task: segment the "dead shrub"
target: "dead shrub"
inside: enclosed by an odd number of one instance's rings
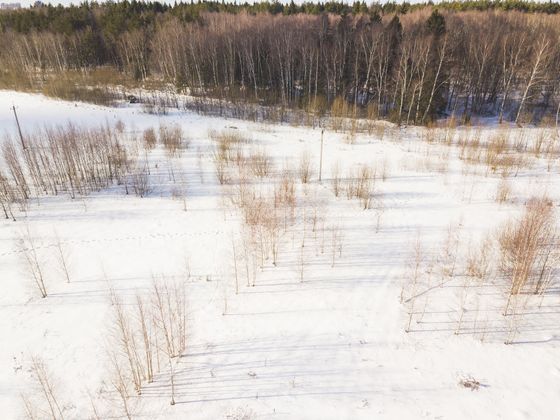
[[[288,174],[284,174],[279,183],[275,188],[275,207],[286,206],[295,209],[296,203],[296,192],[294,179]]]
[[[376,173],[375,169],[367,165],[363,165],[358,168],[350,171],[349,175],[346,180],[346,195],[348,199],[356,198],[360,201],[364,210],[370,209],[373,197],[373,193],[375,185]]]
[[[486,238],[482,243],[479,249],[471,251],[467,258],[466,272],[469,277],[475,278],[481,281],[485,281],[489,276],[490,270],[492,269],[493,253],[493,243],[490,238]]]
[[[507,178],[502,178],[499,184],[498,185],[496,195],[496,201],[501,204],[505,203],[509,199],[511,192],[511,186]]]
[[[115,126],[116,131],[120,134],[123,134],[125,130],[126,127],[123,121],[119,119],[116,123]]]
[[[250,154],[248,160],[250,169],[253,175],[262,178],[269,176],[271,172],[272,168],[272,161],[270,157],[266,153],[263,149]]]
[[[170,156],[174,157],[178,155],[182,149],[188,148],[188,142],[184,138],[184,134],[182,128],[178,125],[160,125],[159,130],[159,138],[165,149]]]
[[[498,238],[501,254],[500,268],[502,275],[509,280],[509,296],[506,304],[505,315],[507,313],[512,296],[516,295],[524,291],[536,293],[541,293],[547,284],[552,268],[552,263],[555,259],[554,254],[558,252],[558,239],[556,231],[556,221],[552,201],[545,197],[540,198],[532,198],[527,202],[524,214],[518,221],[508,223],[499,233]]]
[[[214,151],[213,155],[213,159],[216,177],[217,177],[218,181],[221,185],[227,184],[230,180],[230,176],[228,172],[228,164],[226,159],[225,159],[223,154]]]
[[[332,166],[331,175],[331,180],[333,192],[336,198],[337,197],[341,194],[340,193],[341,186],[340,183],[341,179],[340,178],[340,167],[339,162],[337,162]]]
[[[16,221],[15,215],[12,210],[12,206],[16,201],[17,196],[15,192],[15,188],[12,184],[9,179],[0,172],[0,205],[6,219],[10,218],[14,221]]]
[[[310,180],[312,175],[313,169],[311,159],[311,155],[308,151],[304,151],[300,157],[299,166],[298,170],[300,179],[303,184],[307,184]]]
[[[241,146],[249,141],[234,130],[218,131],[210,130],[208,135],[215,143],[215,147],[213,153],[213,159],[217,178],[220,184],[227,184],[231,179],[231,173],[230,166],[236,164],[240,178],[244,178],[247,176],[251,160],[246,157]],[[265,166],[271,162],[268,160],[265,162],[259,162],[255,163],[255,170],[260,172],[271,169]]]
[[[133,190],[136,195],[141,198],[146,197],[152,190],[150,183],[149,173],[146,164],[131,173],[130,180]]]
[[[46,298],[48,294],[45,279],[43,265],[44,264],[38,252],[38,248],[35,242],[35,239],[30,230],[29,225],[26,225],[25,229],[21,234],[18,243],[18,247],[20,252],[23,256],[28,275],[32,278],[34,283],[38,289],[41,296],[41,298]]]
[[[459,385],[464,388],[469,389],[472,391],[475,391],[479,389],[481,385],[481,383],[472,377],[468,376],[470,377],[462,378],[459,381]]]
[[[40,405],[48,407],[48,410],[39,410],[42,411],[43,418],[52,418],[53,420],[64,419],[64,407],[60,404],[51,374],[43,360],[36,356],[31,356],[31,369],[34,378],[40,389],[45,404],[40,403]],[[32,413],[30,409],[32,406],[29,399],[24,399],[27,413]]]
[[[154,129],[150,127],[143,131],[143,136],[144,148],[147,150],[151,150],[155,148],[157,144],[157,138],[156,133]]]

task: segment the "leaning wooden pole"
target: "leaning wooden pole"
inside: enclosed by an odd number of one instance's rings
[[[321,132],[321,138],[320,155],[319,174],[319,182],[323,181],[322,180],[322,172],[323,154],[323,139],[324,129],[322,129]]]
[[[15,118],[18,129],[20,140],[24,151],[25,149],[26,151],[26,147],[22,133],[19,121],[16,110],[15,106],[12,106],[12,108]]]

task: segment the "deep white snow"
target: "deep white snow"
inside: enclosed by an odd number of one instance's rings
[[[170,163],[160,146],[149,155],[153,191],[146,199],[124,194],[120,186],[72,200],[66,195],[31,200],[27,214],[17,213],[18,221],[0,220],[0,418],[23,418],[22,394],[38,394],[28,358],[39,355],[51,373],[66,419],[94,418],[91,399],[104,418],[125,418],[111,390],[107,354],[112,315],[109,293],[111,288],[125,300],[149,291],[154,277],[185,279],[188,302],[188,349],[176,364],[176,406],[169,405],[170,374],[164,365],[153,383],[145,386],[141,397],[131,397],[133,418],[153,419],[557,419],[560,415],[560,303],[557,285],[545,297],[541,308],[527,307],[514,344],[504,345],[507,325],[501,314],[506,292],[500,281],[470,287],[461,332],[455,335],[464,276],[458,275],[440,287],[440,255],[450,231],[458,237],[458,268],[486,235],[496,231],[503,221],[519,215],[527,198],[545,193],[559,205],[559,165],[539,159],[511,179],[512,194],[508,202],[499,205],[494,198],[501,177],[480,168],[467,173],[456,148],[424,142],[421,128],[399,128],[386,124],[385,134],[358,134],[351,145],[344,133],[325,132],[323,182],[317,182],[320,130],[311,128],[261,124],[209,117],[174,110],[164,116],[146,115],[138,105],[111,108],[54,100],[37,95],[0,91],[0,134],[17,135],[11,106],[15,104],[24,132],[68,122],[83,126],[113,125],[122,120],[127,134],[169,123],[180,123],[191,144],[173,163],[175,170],[185,174],[188,211],[183,211],[183,202],[171,197]],[[213,146],[207,131],[232,129],[251,140],[250,146],[267,152],[273,159],[275,174],[296,166],[303,151],[310,152],[315,170],[310,185],[297,184],[299,202],[320,208],[327,236],[323,250],[321,234],[308,232],[304,281],[300,281],[298,262],[303,226],[297,225],[282,239],[276,268],[269,260],[259,271],[255,287],[247,287],[243,275],[238,295],[234,292],[232,242],[240,236],[240,215],[227,202],[228,188],[217,183],[212,161]],[[378,168],[373,209],[363,210],[358,201],[334,196],[330,185],[331,169],[339,161],[342,175],[364,163]],[[16,239],[27,227],[35,238],[44,264],[49,297],[40,299],[25,270]],[[414,262],[413,251],[417,239],[423,244],[423,288],[431,289],[416,302],[418,313],[406,334],[407,306],[400,303],[401,289]],[[66,283],[55,261],[56,235],[68,249],[72,282]],[[342,255],[331,268],[330,231],[337,226],[343,234]],[[482,383],[474,392],[459,385],[461,379],[471,377]],[[491,126],[482,128],[483,138],[499,129]],[[524,129],[529,138],[539,129]],[[229,308],[224,316],[224,294]],[[379,179],[384,166],[387,180]]]

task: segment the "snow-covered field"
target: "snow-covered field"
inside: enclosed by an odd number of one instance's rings
[[[134,105],[111,108],[58,101],[35,95],[0,91],[0,133],[18,139],[11,106],[15,104],[24,133],[71,122],[79,127],[120,126],[131,144],[146,128],[178,124],[189,141],[188,148],[171,158],[161,145],[138,155],[149,167],[150,194],[141,199],[118,185],[72,199],[65,193],[30,199],[25,213],[14,207],[16,221],[0,220],[0,418],[25,418],[25,401],[38,419],[53,417],[36,378],[32,358],[46,368],[64,419],[127,418],[122,402],[115,391],[115,373],[109,358],[115,343],[115,304],[111,304],[111,293],[132,311],[138,295],[150,305],[154,282],[179,284],[186,294],[186,349],[170,363],[159,349],[153,383],[143,382],[140,397],[133,390],[127,400],[131,418],[150,419],[556,419],[560,414],[560,291],[554,282],[542,296],[527,298],[515,315],[502,316],[508,288],[497,275],[470,281],[465,273],[466,260],[509,219],[519,217],[529,197],[547,194],[556,207],[560,198],[558,154],[537,157],[528,151],[541,129],[510,129],[508,137],[527,137],[526,164],[509,174],[507,198],[497,202],[502,176],[460,157],[459,138],[480,135],[483,141],[501,131],[496,127],[456,129],[450,146],[440,141],[427,142],[427,129],[399,128],[380,122],[371,133],[358,133],[350,141],[347,134],[325,130],[321,183],[318,179],[321,130],[222,119],[175,111],[163,116],[147,115]],[[275,234],[277,256],[247,257],[245,223],[235,200],[240,195],[237,174],[221,186],[215,172],[216,133],[235,133],[246,153],[258,152],[269,157],[270,169],[263,175],[244,180],[258,197],[271,195],[283,177],[294,181],[296,204]],[[42,299],[28,273],[19,237],[33,238],[49,295]],[[347,178],[366,167],[373,172],[369,210],[357,198],[346,198]],[[302,184],[299,174],[303,155],[310,158],[311,181]],[[64,247],[70,282],[61,270],[57,243]],[[333,175],[337,165],[342,179],[340,196],[333,194]],[[481,383],[476,391],[459,384],[470,378]],[[169,404],[173,387],[175,404]],[[417,267],[416,283],[410,282]]]

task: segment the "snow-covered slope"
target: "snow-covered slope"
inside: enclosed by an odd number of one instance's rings
[[[509,180],[512,192],[504,204],[494,200],[501,176],[464,170],[467,164],[458,159],[458,148],[424,142],[422,129],[391,127],[358,135],[350,142],[345,134],[324,131],[323,182],[317,182],[321,135],[318,129],[261,124],[207,117],[176,111],[164,116],[146,115],[137,107],[108,108],[53,100],[41,96],[0,91],[0,132],[16,135],[11,105],[15,105],[25,133],[70,121],[77,126],[112,125],[121,121],[128,136],[162,124],[179,124],[191,143],[177,158],[168,158],[160,145],[147,156],[153,190],[145,199],[125,194],[121,185],[71,200],[66,194],[30,200],[26,213],[17,212],[17,221],[0,220],[0,409],[4,418],[24,418],[24,400],[33,400],[36,410],[42,410],[40,389],[34,379],[31,357],[40,357],[49,372],[65,419],[126,417],[113,389],[108,349],[115,334],[111,290],[130,306],[136,295],[148,297],[155,278],[184,282],[187,299],[187,346],[173,368],[176,405],[170,405],[171,371],[163,361],[151,384],[143,384],[141,396],[130,396],[131,417],[149,419],[496,419],[556,419],[560,413],[556,400],[560,392],[560,318],[558,289],[551,288],[538,309],[527,306],[513,345],[505,345],[508,321],[501,315],[506,291],[498,279],[473,285],[465,292],[464,260],[488,233],[495,232],[502,222],[518,215],[529,196],[546,193],[558,205],[558,161],[554,161],[550,170],[541,158]],[[257,181],[257,189],[271,191],[284,170],[297,170],[302,153],[309,154],[314,169],[310,184],[297,183],[297,221],[281,235],[276,266],[269,258],[258,268],[254,285],[247,286],[241,256],[242,218],[231,201],[236,185],[219,185],[214,170],[214,142],[208,137],[210,131],[231,130],[246,138],[249,148],[266,152],[272,160],[272,174]],[[358,200],[332,194],[332,173],[337,161],[343,178],[364,164],[376,169],[372,207],[365,211]],[[17,239],[28,232],[34,238],[49,292],[47,298],[40,298],[27,271]],[[417,261],[423,274],[417,290],[426,290],[416,302],[409,333],[405,332],[411,307],[400,296]],[[457,274],[447,277],[443,253],[451,240],[457,253]],[[59,240],[66,250],[71,280],[68,284],[60,270],[55,245]],[[180,173],[186,188],[186,205],[172,193]],[[474,392],[458,383],[472,376],[481,386]],[[36,418],[51,418],[48,411],[40,411]],[[497,131],[491,127],[483,129],[483,137]],[[421,243],[421,255],[414,253],[416,242]]]

